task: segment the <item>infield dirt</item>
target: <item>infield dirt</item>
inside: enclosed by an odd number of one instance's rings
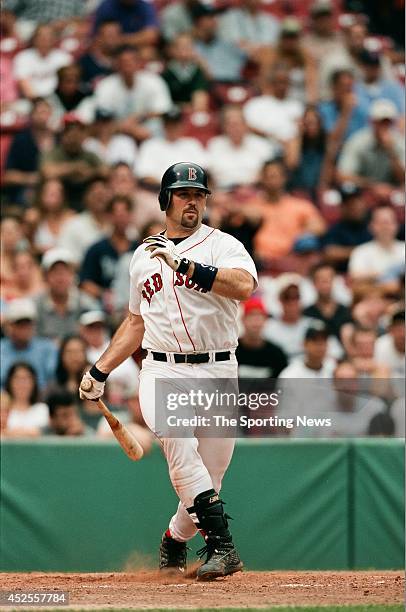
[[[398,604],[404,601],[404,576],[402,571],[360,571],[356,572],[312,571],[292,571],[242,572],[227,578],[208,583],[197,582],[193,577],[164,577],[156,571],[139,570],[125,573],[1,573],[2,589],[17,591],[68,591],[70,595],[69,609],[116,608],[136,609],[143,608],[221,608],[268,607],[272,605],[303,605]]]

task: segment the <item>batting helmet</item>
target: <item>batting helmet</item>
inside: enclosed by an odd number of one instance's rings
[[[185,162],[179,162],[168,168],[163,175],[161,182],[160,192],[158,197],[161,210],[165,211],[169,208],[171,191],[183,187],[192,187],[203,190],[208,194],[212,193],[208,188],[208,179],[207,174],[203,168],[196,164]]]

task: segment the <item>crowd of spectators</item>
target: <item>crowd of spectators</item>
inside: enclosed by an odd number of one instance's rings
[[[208,169],[211,185],[206,222],[239,238],[255,259],[260,273],[259,291],[241,308],[241,334],[238,352],[241,379],[333,378],[341,395],[342,427],[331,435],[403,435],[405,403],[393,381],[404,379],[405,326],[404,313],[404,3],[342,0],[269,1],[253,0],[176,1],[156,0],[4,0],[0,19],[1,43],[0,119],[1,135],[1,431],[4,436],[75,435],[109,435],[94,402],[80,402],[76,391],[83,371],[100,355],[126,311],[128,300],[128,264],[134,249],[144,237],[163,230],[164,218],[156,199],[163,170],[176,161],[192,161]],[[134,355],[109,377],[105,399],[135,428],[143,427],[136,393],[140,358]],[[343,392],[343,380],[383,381],[371,413]],[[140,429],[146,448],[151,438]]]

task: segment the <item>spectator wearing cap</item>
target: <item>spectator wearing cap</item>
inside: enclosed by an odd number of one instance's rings
[[[143,140],[160,129],[159,117],[170,110],[172,103],[168,87],[165,82],[160,76],[141,69],[139,54],[134,47],[122,46],[117,49],[115,56],[115,72],[99,82],[95,89],[95,103],[97,108],[111,111],[116,119],[120,120],[120,130],[132,136],[137,140]]]
[[[326,326],[320,321],[314,321],[305,332],[303,344],[304,354],[294,359],[280,374],[279,378],[284,379],[301,379],[330,378],[334,372],[335,360],[327,356],[328,348],[328,340],[329,334]]]
[[[374,356],[377,362],[387,365],[390,369],[390,374],[391,378],[405,378],[405,311],[398,310],[391,315],[387,332],[376,340]]]
[[[256,208],[262,217],[262,224],[255,236],[254,243],[256,257],[265,263],[275,257],[284,257],[290,253],[298,239],[306,235],[316,241],[318,236],[325,232],[325,223],[320,214],[310,201],[292,196],[286,192],[287,172],[284,162],[279,158],[266,161],[262,169],[261,178],[262,193],[250,200],[249,205]]]
[[[383,99],[390,100],[395,106],[399,116],[403,116],[405,111],[404,88],[394,79],[390,79],[383,75],[381,64],[380,53],[369,51],[365,48],[360,55],[360,59],[363,75],[362,81],[358,81],[355,86],[355,91],[368,100],[370,104],[378,99]]]
[[[362,187],[367,188],[378,197],[388,197],[395,187],[400,187],[404,183],[405,157],[403,137],[394,128],[394,124],[397,114],[396,108],[390,100],[380,99],[372,103],[370,110],[371,125],[353,136],[346,144],[341,153],[338,163],[338,176],[341,181],[351,181]]]
[[[128,197],[116,195],[110,200],[107,207],[107,212],[111,225],[111,230],[108,236],[93,244],[86,253],[80,271],[80,284],[83,290],[88,293],[91,297],[104,300],[104,305],[107,309],[111,309],[109,290],[114,277],[118,261],[121,255],[129,251],[134,251],[139,244],[128,236],[131,225],[133,203]]]
[[[64,118],[60,144],[41,157],[41,171],[45,179],[56,178],[61,180],[64,186],[67,200],[70,207],[80,212],[83,208],[83,196],[89,182],[95,178],[106,176],[107,170],[103,163],[95,154],[85,150],[82,145],[86,134],[84,125],[80,118],[73,114],[67,114]]]
[[[46,290],[35,299],[37,311],[37,328],[39,335],[53,339],[66,336],[75,333],[78,328],[78,318],[84,312],[97,307],[97,302],[88,295],[77,288],[75,284],[75,261],[70,252],[62,249],[57,248],[48,250],[43,257],[42,262],[46,284]]]
[[[129,399],[138,396],[138,383],[139,369],[132,358],[128,358],[116,368],[106,383],[106,388],[107,398],[110,403],[116,406],[125,407]],[[87,346],[86,352],[88,363],[95,363],[101,355],[106,349],[110,341],[110,336],[107,325],[106,316],[102,311],[90,311],[85,313],[79,318],[80,330],[80,334]]]
[[[38,377],[38,385],[42,390],[52,378],[55,371],[57,354],[57,350],[53,342],[47,338],[43,338],[35,335],[35,324],[37,316],[35,305],[30,300],[14,300],[9,306],[6,312],[5,335],[0,341],[1,381],[3,386],[9,370],[14,363],[24,361],[33,367]]]
[[[87,88],[93,91],[97,83],[100,79],[110,75],[113,71],[114,61],[114,54],[120,44],[121,26],[118,21],[110,20],[104,20],[97,24],[95,32],[88,51],[79,58],[78,63],[81,69],[81,80],[83,85]]]
[[[95,111],[94,121],[89,127],[89,135],[84,142],[84,149],[95,154],[107,165],[112,166],[118,163],[123,162],[135,169],[138,153],[137,146],[134,140],[131,136],[118,132],[113,112],[100,108]]]
[[[277,378],[282,370],[287,366],[287,357],[281,348],[275,344],[266,340],[263,336],[263,332],[268,315],[261,299],[257,297],[253,297],[243,304],[243,315],[242,319],[243,327],[243,332],[239,339],[239,343],[236,351],[236,355],[239,366],[238,370],[239,378],[243,378],[268,379]]]
[[[33,367],[28,363],[21,361],[13,364],[9,370],[4,385],[5,390],[9,398],[9,412],[7,420],[6,435],[9,437],[36,437],[40,435],[41,428],[46,426],[49,420],[48,415],[48,408],[46,404],[39,401],[39,392],[37,374]]]
[[[163,116],[163,124],[164,132],[162,137],[157,137],[145,140],[140,147],[136,171],[139,179],[144,183],[158,190],[159,188],[162,176],[166,169],[181,159],[184,159],[202,166],[206,166],[206,153],[201,144],[196,138],[183,136],[184,126],[181,110],[174,108]]]
[[[351,71],[344,69],[340,69],[333,72],[330,79],[332,93],[331,100],[320,102],[319,109],[325,129],[340,146],[354,134],[368,125],[368,101],[359,94],[356,94],[354,88],[354,77]]]
[[[266,139],[250,132],[246,123],[241,107],[236,105],[229,105],[222,108],[221,115],[222,133],[209,141],[207,147],[208,154],[207,167],[218,189],[226,190],[239,185],[248,185],[253,184],[258,180],[261,169],[265,161],[275,156],[282,151],[279,144],[271,139]]]
[[[168,44],[167,49],[169,60],[161,76],[167,84],[173,101],[176,105],[180,105],[184,108],[190,108],[194,111],[207,111],[209,102],[208,93],[209,84],[203,68],[200,64],[199,59],[194,49],[192,36],[189,33],[185,32],[179,34]]]
[[[397,116],[397,109],[390,100],[378,99],[373,102],[370,108],[370,115],[371,125],[353,135],[344,146],[339,157],[337,173],[340,181],[351,181],[360,186],[368,189],[378,196],[388,197],[394,187],[398,187],[404,184],[404,168],[405,162],[404,143],[401,134],[394,130],[394,122]]]
[[[200,60],[204,66],[207,78],[212,81],[231,83],[241,81],[243,72],[247,59],[246,53],[235,44],[222,38],[220,34],[217,12],[214,8],[206,4],[195,3],[192,7],[191,11],[193,22],[193,37],[195,41],[195,48]]]
[[[220,35],[223,39],[233,43],[245,52],[250,59],[261,64],[263,52],[269,47],[276,44],[279,34],[280,26],[277,18],[263,10],[263,5],[260,0],[242,0],[239,7],[227,9],[220,19]]]
[[[349,325],[352,321],[351,314],[349,308],[336,301],[333,296],[333,287],[336,275],[334,268],[329,263],[321,262],[312,268],[310,276],[317,293],[317,297],[315,302],[303,310],[305,315],[323,322],[330,335],[335,336],[341,343],[341,328],[345,325]]]
[[[322,245],[325,259],[334,266],[337,271],[342,272],[347,272],[348,261],[354,248],[371,240],[372,236],[368,228],[367,213],[368,209],[362,189],[350,181],[342,184],[339,190],[341,199],[340,214],[340,220],[329,227],[326,233],[322,238]]]
[[[267,137],[273,137],[285,144],[298,134],[298,123],[304,112],[304,107],[303,103],[291,97],[289,93],[291,84],[289,70],[284,66],[275,66],[270,72],[266,81],[262,82],[260,95],[253,97],[244,104],[244,115],[248,125],[254,132]]]
[[[325,56],[333,56],[342,55],[345,51],[344,41],[340,33],[336,31],[333,5],[330,0],[315,0],[310,7],[310,22],[308,31],[302,36],[302,43],[305,50],[314,58],[317,68]]]
[[[277,292],[282,311],[280,317],[275,317],[268,320],[265,325],[264,332],[264,338],[280,347],[286,355],[289,361],[293,358],[303,353],[303,342],[306,331],[310,325],[315,321],[311,318],[303,315],[300,288],[302,277],[294,273],[285,273],[276,278]]]
[[[80,264],[88,248],[94,243],[102,237],[109,227],[106,211],[109,194],[105,179],[97,178],[89,183],[83,196],[84,211],[76,215],[65,223],[63,228],[59,236],[56,246],[64,249],[68,251],[77,264]]]
[[[153,4],[144,0],[102,0],[95,11],[94,18],[94,30],[96,32],[101,23],[108,21],[119,22],[122,31],[121,40],[121,44],[133,45],[139,47],[154,45],[157,43],[159,31],[157,14]]]
[[[290,84],[289,97],[296,99],[302,102],[315,103],[318,98],[318,89],[316,65],[315,61],[311,54],[302,46],[302,27],[300,21],[293,17],[288,17],[282,22],[278,44],[274,47],[270,47],[264,55],[261,69],[262,79],[266,79],[269,72],[273,67],[282,64],[288,67],[290,79]]]
[[[348,267],[352,282],[384,283],[392,279],[397,279],[404,268],[404,242],[396,239],[398,228],[396,213],[391,205],[379,205],[372,210],[369,228],[373,239],[355,248],[351,254]]]
[[[52,149],[54,145],[54,136],[50,127],[51,108],[48,102],[41,98],[33,100],[28,126],[16,134],[12,142],[6,158],[5,169],[2,179],[6,197],[9,202],[23,206],[27,206],[40,179],[39,166],[41,154],[44,154]]]
[[[57,86],[54,92],[47,99],[52,108],[53,115],[52,120],[55,125],[59,126],[64,117],[70,112],[75,115],[84,122],[89,122],[93,117],[93,101],[90,95],[90,91],[83,87],[81,83],[81,67],[77,64],[73,64],[59,69],[57,73]]]
[[[47,97],[53,93],[57,85],[57,72],[62,66],[66,66],[72,62],[71,56],[66,52],[56,48],[57,42],[53,28],[50,25],[42,24],[36,28],[32,38],[32,46],[24,50],[17,54],[14,60],[14,71],[21,92],[24,97],[31,99],[38,97]]]
[[[49,410],[49,424],[41,430],[42,435],[71,436],[91,436],[95,434],[94,430],[83,422],[80,416],[75,400],[75,396],[70,392],[62,389],[56,390],[47,396],[47,402]]]

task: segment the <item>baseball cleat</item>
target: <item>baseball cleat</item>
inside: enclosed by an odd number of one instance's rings
[[[213,580],[217,578],[226,576],[242,570],[243,564],[231,539],[227,537],[214,536],[206,538],[206,546],[197,553],[201,556],[207,553],[206,561],[197,569],[197,579],[204,581]]]
[[[185,542],[180,542],[167,535],[166,531],[162,537],[159,554],[159,569],[163,571],[172,571],[184,573],[186,568],[187,547]]]

